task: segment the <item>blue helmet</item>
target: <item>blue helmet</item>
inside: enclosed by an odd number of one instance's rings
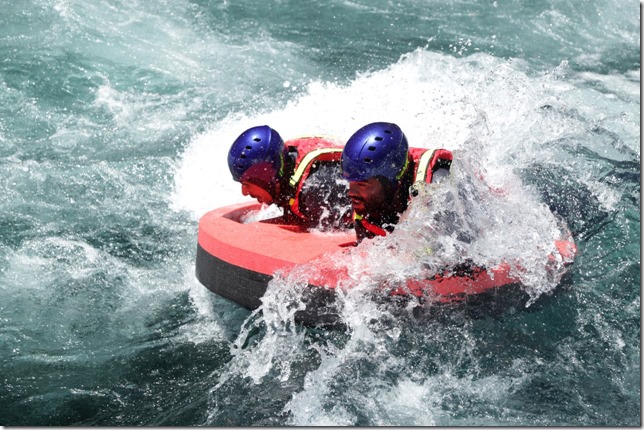
[[[363,126],[350,137],[345,146],[342,155],[342,165],[343,177],[350,181],[363,181],[375,176],[383,176],[393,183],[400,179],[407,168],[408,158],[408,142],[400,127],[393,123],[377,122]]]
[[[283,140],[277,132],[266,125],[253,127],[243,132],[233,143],[228,153],[228,165],[234,180],[241,183],[244,174],[255,176],[258,175],[267,178],[277,179],[281,177],[283,173],[284,157],[285,148]]]

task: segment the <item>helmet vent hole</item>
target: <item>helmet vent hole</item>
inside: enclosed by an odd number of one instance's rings
[[[368,163],[372,163],[372,159],[368,158],[364,158],[364,162]]]
[[[376,149],[376,147],[374,146],[369,146],[367,149],[370,151],[375,151]]]
[[[374,140],[378,141],[382,141],[383,139],[382,137],[378,136],[374,138],[376,139]]]
[[[252,140],[256,142],[262,141],[261,140],[261,138],[256,137]]]
[[[246,157],[246,155],[245,154],[241,154],[240,157],[241,159],[245,159]]]
[[[385,128],[384,133],[391,134],[392,134],[392,131],[387,129],[386,130]]]
[[[249,145],[248,145],[244,148],[248,150],[252,149],[253,148]]]

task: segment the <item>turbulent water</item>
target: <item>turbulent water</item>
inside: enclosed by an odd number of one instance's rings
[[[640,9],[623,0],[571,1],[332,0],[324,1],[16,0],[3,2],[0,19],[0,425],[177,425],[640,426],[640,309]],[[194,278],[198,218],[209,209],[246,200],[228,173],[224,155],[234,138],[251,125],[270,124],[285,138],[324,134],[345,141],[358,127],[373,121],[397,122],[413,146],[450,148],[456,156],[450,180],[420,194],[393,235],[318,264],[346,265],[357,285],[341,296],[343,329],[324,330],[292,324],[302,282],[313,266],[275,275],[259,310],[253,313],[212,294]],[[418,312],[368,298],[383,279],[397,279],[457,261],[464,256],[486,265],[509,259],[522,269],[524,303],[480,308],[428,304]],[[575,264],[560,283],[543,270],[560,223],[567,225],[578,248]],[[477,240],[461,243],[443,220],[448,216]],[[485,189],[503,189],[502,198]]]

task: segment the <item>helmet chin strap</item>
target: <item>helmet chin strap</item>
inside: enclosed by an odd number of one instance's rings
[[[409,166],[411,155],[408,154],[405,160],[405,163],[399,174],[396,176],[396,180],[397,178],[399,185],[402,177],[403,177]]]

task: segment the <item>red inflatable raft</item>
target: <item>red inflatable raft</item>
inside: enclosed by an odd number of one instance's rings
[[[355,234],[352,230],[345,233],[322,234],[308,232],[297,226],[284,224],[275,219],[244,224],[241,220],[250,212],[259,210],[261,206],[256,203],[244,203],[223,207],[206,213],[199,222],[196,268],[197,279],[211,291],[248,309],[254,309],[260,306],[262,297],[275,271],[282,269],[291,269],[297,265],[309,262],[325,254],[337,252],[355,243]],[[390,295],[413,295],[419,297],[432,296],[435,301],[450,301],[461,300],[467,296],[476,295],[518,283],[517,279],[511,276],[509,265],[505,264],[489,269],[464,264],[441,274],[437,274],[428,279],[409,280],[405,287],[392,288]],[[316,300],[320,306],[332,300],[333,290],[344,275],[340,270],[323,274],[324,279],[309,279],[310,288],[318,291]],[[554,242],[565,267],[572,264],[577,248],[570,237]],[[301,323],[316,324],[319,316],[314,311],[296,317]]]

